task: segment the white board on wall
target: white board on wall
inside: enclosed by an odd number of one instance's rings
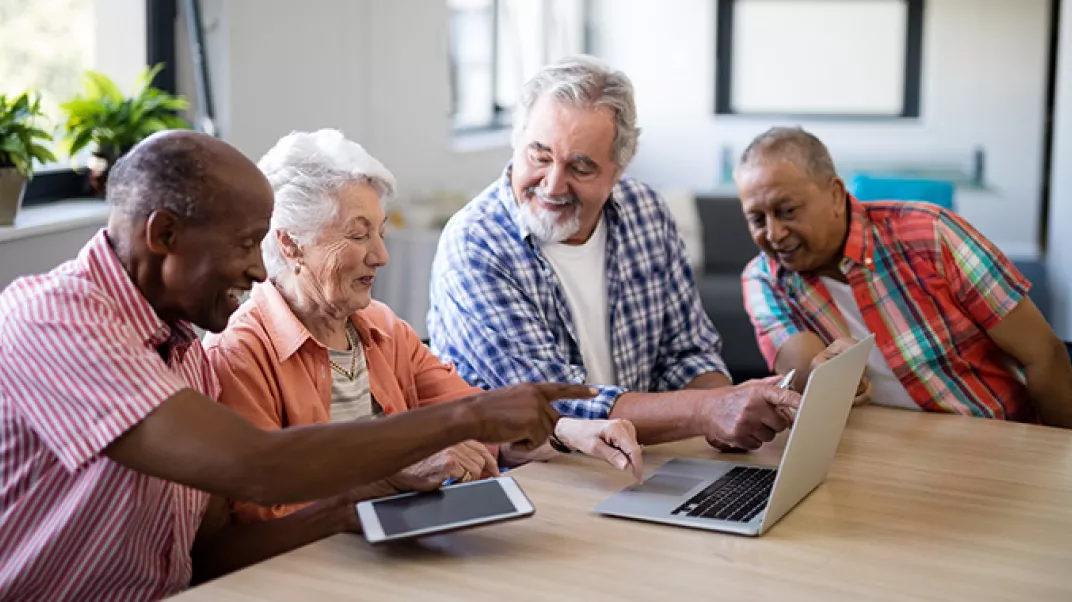
[[[734,113],[901,116],[904,108],[908,3],[904,0],[736,0],[733,14],[732,79],[731,105]]]

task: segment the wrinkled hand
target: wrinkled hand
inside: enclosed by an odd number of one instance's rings
[[[641,448],[636,438],[636,429],[630,421],[617,419],[611,420],[586,420],[563,418],[556,426],[555,433],[566,446],[588,455],[602,459],[620,470],[630,469],[637,482],[643,481],[643,462]]]
[[[386,480],[399,491],[429,491],[437,489],[449,478],[464,482],[500,475],[496,460],[483,444],[473,441],[466,441],[443,450],[406,468]]]
[[[474,411],[481,426],[479,440],[488,443],[500,443],[517,442],[522,449],[532,450],[545,443],[551,434],[560,415],[549,403],[561,399],[586,399],[597,395],[597,390],[584,385],[552,384],[538,384],[528,383],[495,389],[469,397],[459,403],[466,403]]]
[[[858,342],[855,338],[838,338],[811,360],[810,367],[812,371],[819,366],[842,353],[850,348]],[[853,406],[860,406],[869,403],[871,398],[872,388],[870,380],[865,369],[860,382],[853,402]]]
[[[758,449],[762,444],[773,440],[778,433],[789,427],[792,421],[785,410],[794,410],[799,407],[800,395],[792,391],[778,388],[775,384],[780,376],[758,381],[751,381],[732,387],[705,391],[707,396],[697,404],[695,418],[709,444],[724,451],[731,451],[735,448],[750,450]]]

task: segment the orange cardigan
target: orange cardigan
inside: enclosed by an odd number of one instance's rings
[[[254,286],[249,300],[236,311],[223,333],[206,335],[204,346],[221,384],[221,402],[261,429],[274,429],[330,422],[331,375],[327,349],[317,341],[293,314],[278,290],[268,281]],[[351,317],[365,351],[371,394],[387,415],[460,398],[481,391],[468,385],[451,366],[440,362],[422,342],[412,328],[381,303],[375,301]],[[232,512],[239,522],[256,522],[285,516],[308,504],[266,507],[247,502],[231,501]]]

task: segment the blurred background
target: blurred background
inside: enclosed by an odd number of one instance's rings
[[[94,184],[123,145],[88,133],[85,146],[71,154],[61,141],[79,136],[68,128],[74,109],[90,110],[94,94],[109,96],[107,84],[85,84],[87,69],[106,76],[125,97],[163,104],[137,84],[147,66],[163,64],[147,88],[185,101],[178,113],[193,127],[219,135],[255,160],[288,131],[335,127],[363,145],[399,178],[399,194],[392,207],[391,262],[377,279],[375,293],[423,334],[428,268],[442,221],[500,174],[510,156],[511,113],[521,85],[540,66],[567,54],[587,52],[628,73],[635,85],[642,132],[638,154],[628,172],[662,190],[679,220],[707,310],[725,336],[731,368],[737,375],[763,369],[740,301],[739,270],[754,253],[728,174],[749,139],[772,125],[802,125],[827,142],[843,176],[860,197],[923,200],[953,208],[1009,254],[1034,283],[1033,296],[1064,340],[1072,339],[1072,238],[1063,232],[1072,224],[1072,11],[1060,0],[288,0],[0,0],[0,93],[13,97],[30,88],[40,92],[40,111],[58,142],[44,141],[56,160],[36,163],[14,226],[0,226],[0,287],[20,274],[47,270],[72,255],[105,222]],[[82,105],[62,106],[81,94]]]

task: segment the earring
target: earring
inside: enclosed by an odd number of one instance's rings
[[[294,269],[294,274],[296,275],[300,275],[302,268],[302,264],[299,262],[295,264]]]

